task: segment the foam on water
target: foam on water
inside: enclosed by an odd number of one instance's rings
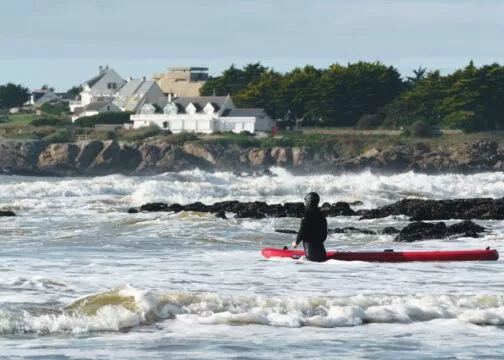
[[[444,355],[484,359],[488,351],[499,352],[504,345],[502,339],[504,283],[500,276],[504,261],[488,262],[380,264],[331,261],[321,264],[290,260],[265,260],[260,255],[261,247],[280,247],[291,243],[294,235],[278,233],[275,229],[299,229],[299,219],[289,218],[269,219],[217,219],[212,215],[192,212],[127,214],[127,208],[155,201],[186,203],[198,201],[208,204],[222,200],[265,201],[270,204],[302,200],[307,191],[318,191],[323,201],[363,201],[353,209],[382,206],[407,197],[446,199],[466,197],[503,197],[504,177],[501,173],[432,176],[410,173],[384,177],[366,171],[360,174],[293,176],[284,169],[272,169],[276,177],[241,177],[231,173],[191,171],[146,177],[109,176],[92,178],[36,178],[0,176],[0,209],[12,209],[18,215],[12,218],[0,217],[0,235],[2,239],[0,273],[0,331],[2,335],[2,355],[14,358],[46,355],[48,359],[73,355],[77,357],[162,358],[168,353],[174,358],[235,358],[237,354],[263,359],[288,358],[294,345],[300,356],[319,358],[333,351],[337,339],[338,354],[373,358],[432,358],[440,348],[446,349]],[[437,239],[413,243],[392,243],[394,235],[373,235],[351,232],[329,235],[326,248],[353,251],[393,249],[398,250],[480,249],[490,246],[501,251],[504,243],[503,221],[474,221],[488,229],[480,238]],[[354,217],[333,217],[328,219],[329,228],[351,227],[379,231],[388,225],[400,229],[408,223],[405,217],[365,220]],[[482,349],[477,340],[481,333],[488,342]],[[444,220],[448,225],[457,220]]]
[[[504,325],[504,296],[484,295],[462,296],[449,295],[411,296],[361,295],[345,297],[272,297],[259,295],[255,296],[224,296],[214,293],[159,293],[128,287],[85,297],[61,309],[32,309],[16,314],[5,311],[0,312],[0,333],[14,333],[33,332],[37,333],[74,332],[118,331],[122,329],[158,321],[180,321],[191,324],[221,324],[244,325],[253,324],[280,327],[299,327],[304,326],[328,328],[354,326],[373,323],[411,323],[438,320],[452,320],[481,325]]]
[[[504,196],[504,175],[500,173],[490,173],[470,175],[427,175],[410,172],[398,175],[385,176],[364,172],[356,174],[299,176],[293,176],[283,169],[273,168],[272,171],[277,177],[240,177],[230,173],[219,172],[211,174],[197,170],[178,173],[167,173],[146,178],[115,175],[86,179],[50,179],[44,180],[20,177],[20,182],[5,181],[6,176],[0,176],[0,206],[6,205],[29,210],[40,210],[48,208],[87,206],[87,202],[111,199],[116,203],[125,206],[138,206],[145,203],[158,201],[184,204],[197,201],[205,203],[226,200],[282,202],[301,201],[305,193],[312,191],[319,192],[323,201],[333,202],[362,200],[367,208],[381,206],[408,197],[443,199],[466,197],[492,197],[496,198]]]

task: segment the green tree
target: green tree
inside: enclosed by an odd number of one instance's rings
[[[43,86],[42,84],[41,90],[47,90],[53,92],[55,91],[54,87],[49,87],[49,85],[45,84]]]
[[[80,94],[82,90],[82,86],[74,86],[65,92],[64,98],[69,99],[74,99]]]
[[[323,116],[329,119],[331,126],[354,126],[362,115],[377,113],[379,109],[391,102],[403,89],[403,83],[397,69],[383,65],[379,62],[371,63],[359,62],[345,67],[338,64],[331,65],[322,75],[320,83],[321,105],[321,112]]]
[[[67,102],[60,102],[52,103],[46,102],[48,103],[44,103],[41,107],[41,111],[46,114],[53,115],[57,115],[68,114],[70,110],[69,111],[69,106]]]
[[[402,110],[408,114],[408,118],[413,119],[420,117],[426,119],[427,123],[433,125],[438,124],[441,116],[440,112],[441,112],[440,106],[441,102],[445,97],[449,88],[445,78],[443,78],[438,70],[427,73],[426,77],[419,81],[411,88],[401,95]],[[412,124],[411,121],[406,121],[406,125]]]
[[[314,125],[321,116],[319,85],[321,77],[322,71],[317,69],[312,66],[306,66],[303,68],[296,68],[282,77],[281,83],[278,95],[278,109],[294,119],[305,119],[304,124]]]
[[[414,76],[408,76],[407,79],[407,84],[410,85],[414,85],[418,82],[424,79],[425,79],[427,68],[422,68],[420,65],[419,68],[413,71]]]
[[[481,130],[483,130],[481,122],[473,111],[465,111],[461,110],[452,113],[444,117],[442,121],[442,126],[453,129],[460,129],[466,132],[471,132]]]
[[[482,122],[476,126],[476,130],[487,130],[500,129],[503,127],[504,95],[504,68],[496,64],[488,65],[478,69],[472,61],[463,69],[459,70],[446,77],[450,86],[444,99],[442,100],[440,108],[442,113],[446,115],[463,112],[471,112],[474,114],[473,119]]]
[[[267,111],[269,115],[275,118],[282,116],[285,110],[285,106],[279,100],[278,94],[282,83],[282,76],[278,73],[270,69],[269,71],[262,73],[259,79],[252,82],[241,92],[235,97],[233,99],[238,107],[256,107],[263,108]]]
[[[200,94],[203,96],[209,96],[214,95],[221,96],[225,96],[229,94],[235,95],[246,88],[248,84],[259,79],[263,73],[265,73],[268,69],[259,63],[248,64],[242,69],[238,68],[233,64],[223,72],[221,76],[209,78],[205,83],[200,90]]]
[[[5,108],[9,109],[15,107],[19,107],[28,101],[30,96],[30,92],[28,88],[24,87],[21,85],[16,85],[12,83],[9,83],[5,85],[0,85],[0,108]]]

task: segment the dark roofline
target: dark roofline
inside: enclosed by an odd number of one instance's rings
[[[87,84],[90,88],[94,86],[99,80],[103,78],[106,73],[107,72],[104,72],[92,78],[84,83],[85,84]]]

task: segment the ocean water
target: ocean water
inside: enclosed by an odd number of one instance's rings
[[[0,218],[0,359],[275,359],[316,358],[339,359],[500,359],[504,357],[504,261],[484,262],[386,264],[332,261],[320,264],[299,260],[261,258],[261,247],[280,247],[291,243],[293,235],[278,233],[275,229],[298,229],[299,219],[233,219],[221,220],[212,215],[192,212],[127,214],[127,209],[155,201],[186,203],[200,201],[207,204],[225,200],[283,202],[300,201],[308,191],[317,191],[324,202],[363,201],[359,208],[375,208],[404,198],[449,199],[465,197],[504,197],[504,173],[430,176],[410,173],[386,177],[369,173],[340,175],[293,176],[283,169],[272,169],[277,177],[238,177],[230,173],[181,172],[148,177],[109,176],[90,178],[49,178],[0,176],[0,210],[12,209],[18,216]],[[392,243],[393,235],[331,234],[326,242],[327,249],[354,250],[381,250],[480,249],[489,246],[504,251],[504,225],[502,221],[474,221],[488,229],[481,238],[438,239],[408,244]],[[362,229],[380,230],[389,225],[400,229],[408,223],[404,217],[359,221],[357,217],[330,217],[329,228],[352,226]],[[448,225],[458,219],[446,219]]]

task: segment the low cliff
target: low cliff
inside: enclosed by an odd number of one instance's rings
[[[145,175],[198,168],[209,171],[230,171],[241,172],[262,171],[272,166],[280,166],[299,174],[310,173],[337,173],[345,171],[361,171],[367,169],[378,171],[396,173],[413,170],[418,172],[433,173],[455,172],[463,173],[504,170],[504,146],[493,141],[479,141],[455,146],[443,151],[434,150],[422,143],[391,145],[385,148],[374,148],[356,157],[344,158],[333,149],[317,150],[306,147],[288,147],[254,148],[197,142],[188,142],[183,145],[178,145],[155,141],[139,143],[119,143],[115,141],[101,141],[95,140],[76,143],[48,144],[39,140],[0,140],[0,172],[8,174],[62,176],[91,176],[118,173],[129,175]]]

